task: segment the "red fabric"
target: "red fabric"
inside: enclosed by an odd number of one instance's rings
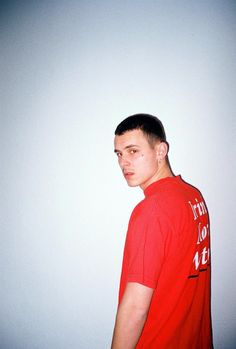
[[[149,349],[212,349],[210,305],[210,248],[209,225],[207,209],[202,197],[197,189],[186,184],[179,176],[162,179],[150,185],[145,191],[145,199],[136,206],[131,216],[128,229],[125,246],[120,286],[119,301],[121,301],[127,282],[137,282],[154,289],[153,295],[147,319],[142,333],[136,348]]]

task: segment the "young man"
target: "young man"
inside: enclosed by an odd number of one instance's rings
[[[119,303],[112,343],[112,349],[129,349],[133,348],[152,349],[209,349],[213,348],[212,341],[210,305],[210,244],[209,221],[206,205],[203,198],[197,189],[183,181],[180,176],[174,176],[171,170],[168,159],[168,145],[162,123],[156,117],[145,114],[136,114],[125,119],[117,127],[115,133],[115,149],[122,172],[129,186],[139,186],[144,192],[145,197],[135,208],[131,215],[125,244],[119,294]]]

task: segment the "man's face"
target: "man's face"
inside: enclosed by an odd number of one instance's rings
[[[157,180],[158,176],[158,163],[157,148],[158,144],[152,148],[142,130],[138,129],[134,130],[128,131],[121,135],[116,135],[114,143],[115,148],[115,152],[118,157],[118,161],[124,176],[129,186],[133,187],[136,186],[140,186],[143,190],[152,183]]]

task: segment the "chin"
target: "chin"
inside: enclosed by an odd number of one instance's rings
[[[127,182],[128,186],[131,187],[135,187],[139,186],[139,183],[137,183]]]

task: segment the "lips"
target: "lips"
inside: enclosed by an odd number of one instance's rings
[[[129,178],[134,175],[134,172],[126,170],[123,170],[123,173],[125,178]]]

